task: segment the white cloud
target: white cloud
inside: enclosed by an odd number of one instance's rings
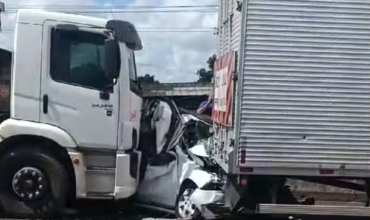
[[[206,62],[211,55],[216,51],[216,37],[213,32],[205,33],[189,32],[187,33],[176,32],[172,33],[140,33],[144,41],[144,50],[139,53],[140,57],[139,61],[145,63],[149,62],[163,66],[174,67],[165,69],[151,68],[139,65],[139,69],[142,74],[147,72],[156,76],[161,81],[194,81],[198,78],[195,74],[196,70],[206,66]],[[148,14],[143,16],[125,17],[129,20],[132,20],[137,27],[166,28],[201,28],[216,27],[217,23],[217,13],[185,13],[168,13]],[[155,1],[155,5],[165,5],[169,6],[176,5],[200,5],[217,4],[218,0],[163,0],[161,1]],[[135,5],[153,5],[153,0],[136,0]]]
[[[197,69],[207,66],[206,61],[216,50],[216,36],[211,32],[139,32],[143,41],[144,49],[137,53],[138,70],[140,75],[147,73],[155,75],[157,80],[164,82],[196,81],[197,77],[195,74]],[[115,19],[121,19],[131,21],[137,28],[204,28],[215,27],[217,24],[217,13],[205,13],[184,12],[180,13],[144,13],[128,14],[114,13]],[[145,6],[146,5],[164,6],[183,5],[200,5],[217,4],[218,0],[151,0],[134,0],[128,4]],[[81,0],[77,1],[71,0],[67,1],[53,0],[5,0],[5,4],[18,5],[16,4],[53,5],[61,4],[64,5],[71,5],[98,4],[92,0]],[[12,37],[10,32],[5,32],[0,35],[0,46],[9,45]],[[123,1],[112,0],[98,1],[100,5],[127,4]],[[3,25],[4,27],[8,26],[7,23],[14,23],[14,16],[4,20]],[[105,17],[113,17],[105,13]]]
[[[81,5],[86,4],[90,5],[97,4],[92,0],[80,0],[76,1],[72,0],[66,0],[62,1],[58,0],[0,0],[0,1],[5,3],[5,8],[10,7],[15,7],[27,5],[37,5],[37,8],[44,8],[48,6],[46,5]],[[13,32],[8,30],[10,29],[8,28],[14,28],[16,15],[15,13],[9,13],[4,13],[2,16],[2,26],[4,30],[0,34],[0,47],[4,48],[11,49],[13,44]]]

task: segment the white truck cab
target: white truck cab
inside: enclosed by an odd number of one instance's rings
[[[11,117],[0,124],[0,206],[10,215],[32,217],[52,216],[61,211],[75,198],[107,199],[123,199],[132,196],[136,191],[140,178],[140,163],[142,154],[139,148],[139,140],[141,113],[143,102],[137,80],[134,51],[142,49],[141,41],[134,26],[130,22],[94,18],[83,16],[34,10],[19,10],[16,21],[12,66],[11,93]]]

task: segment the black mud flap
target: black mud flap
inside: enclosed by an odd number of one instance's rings
[[[135,179],[137,179],[137,177],[139,166],[139,156],[137,152],[132,152],[130,156],[130,176]]]
[[[233,178],[231,178],[227,181],[225,189],[225,205],[231,209],[231,210],[236,211],[236,210],[239,206],[241,201],[241,195],[240,189],[237,188],[231,180]]]

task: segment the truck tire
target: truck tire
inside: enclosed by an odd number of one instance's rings
[[[175,214],[178,219],[184,219],[189,220],[200,219],[201,217],[201,213],[189,199],[190,197],[197,187],[195,184],[191,184],[187,183],[181,187],[180,192],[177,198],[176,203],[175,210]]]
[[[48,153],[34,146],[27,146],[27,148],[19,148],[6,152],[0,159],[0,206],[7,216],[19,218],[44,218],[55,217],[63,211],[67,200],[68,180],[68,176],[66,171],[60,163]]]

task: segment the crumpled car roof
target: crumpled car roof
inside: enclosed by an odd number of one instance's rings
[[[204,123],[210,126],[214,125],[213,124],[213,122],[211,118],[212,117],[206,116],[208,115],[203,115],[199,114],[195,111],[188,110],[183,108],[179,108],[181,114],[186,115],[191,115]]]

